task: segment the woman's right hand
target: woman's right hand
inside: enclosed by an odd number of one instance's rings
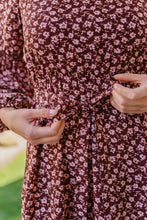
[[[54,144],[59,143],[61,136],[65,126],[65,120],[61,120],[53,123],[49,128],[49,126],[43,127],[35,126],[34,124],[37,118],[51,118],[57,114],[58,110],[56,109],[21,109],[7,108],[4,108],[0,109],[0,118],[3,123],[11,130],[23,137],[30,143],[33,145],[44,144]]]

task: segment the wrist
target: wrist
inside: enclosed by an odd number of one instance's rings
[[[10,107],[2,107],[4,108],[0,108],[0,119],[1,119],[3,112],[7,110],[12,110],[16,108]]]

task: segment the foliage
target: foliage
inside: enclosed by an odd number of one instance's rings
[[[25,152],[23,152],[11,162],[4,167],[0,169],[0,219],[3,220],[20,220],[21,218],[21,193],[23,177],[24,173],[25,163]]]

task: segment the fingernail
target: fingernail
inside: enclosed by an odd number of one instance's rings
[[[58,110],[59,109],[50,109],[50,114],[52,115],[57,114]]]
[[[117,74],[113,76],[115,78],[122,77],[122,74]]]
[[[118,85],[116,84],[114,84],[114,89],[117,89],[118,87]]]

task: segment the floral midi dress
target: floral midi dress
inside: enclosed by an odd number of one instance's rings
[[[25,173],[22,190],[22,220],[127,220],[147,220],[146,179],[146,154],[147,132],[147,114],[121,113],[110,104],[110,97],[115,81],[113,75],[120,73],[146,74],[146,47],[147,37],[146,33],[147,17],[147,5],[145,0],[0,0],[0,107],[29,108],[39,109],[44,108],[58,108],[58,114],[52,119],[36,119],[35,126],[49,126],[57,120],[65,119],[66,123],[59,143],[53,145],[47,144],[31,145],[28,141]],[[0,131],[8,129],[1,121]],[[125,86],[133,88],[132,83],[121,83]]]

